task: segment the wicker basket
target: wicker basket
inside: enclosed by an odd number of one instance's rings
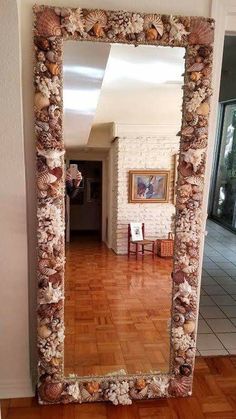
[[[174,243],[173,234],[170,232],[168,235],[168,239],[159,239],[156,241],[157,247],[157,255],[161,257],[172,257],[173,255],[174,247]]]

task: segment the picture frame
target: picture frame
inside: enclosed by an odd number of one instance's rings
[[[166,170],[129,170],[129,203],[167,203],[169,199],[170,175],[170,171]]]

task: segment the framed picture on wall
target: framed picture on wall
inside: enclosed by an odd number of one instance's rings
[[[130,170],[129,173],[129,203],[161,203],[168,202],[169,197],[169,193],[170,171],[164,170]]]

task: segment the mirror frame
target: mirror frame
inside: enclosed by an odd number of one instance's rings
[[[131,404],[133,400],[186,396],[191,395],[196,346],[196,339],[199,296],[199,268],[200,246],[204,234],[202,223],[202,205],[209,116],[209,99],[212,93],[211,82],[214,29],[214,20],[209,18],[137,13],[122,11],[115,11],[50,7],[37,5],[33,7],[34,17],[34,47],[35,51],[34,74],[35,97],[34,102],[37,161],[38,268],[37,272],[38,288],[37,312],[38,322],[38,390],[40,404],[103,401],[110,401],[114,404]],[[176,192],[175,247],[174,255],[171,322],[170,331],[170,368],[168,373],[152,374],[114,375],[86,377],[70,376],[64,378],[64,268],[65,260],[64,237],[64,149],[62,125],[63,107],[63,44],[65,40],[89,41],[143,45],[182,47],[186,49],[181,129],[180,134],[180,146]]]

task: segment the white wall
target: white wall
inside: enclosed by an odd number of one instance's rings
[[[10,395],[19,397],[33,394],[30,379],[29,349],[28,304],[28,278],[26,210],[25,166],[22,121],[22,109],[20,85],[21,80],[19,31],[18,12],[15,1],[2,0],[1,5],[0,42],[0,50],[4,69],[0,76],[0,112],[1,181],[0,185],[1,199],[0,229],[1,233],[0,264],[1,275],[0,288],[0,329],[1,333],[0,344],[0,398],[4,398]]]
[[[4,386],[5,390],[3,397],[13,397],[18,395],[27,396],[31,395],[29,376],[28,315],[28,292],[31,300],[30,313],[31,339],[32,344],[35,327],[34,289],[36,284],[34,271],[35,255],[35,199],[34,186],[35,152],[33,128],[32,51],[32,5],[41,3],[62,6],[101,8],[112,9],[125,9],[150,12],[155,11],[160,13],[205,16],[210,16],[211,0],[199,0],[195,2],[187,0],[123,0],[58,0],[18,0],[20,16],[21,54],[20,59],[18,46],[19,40],[16,4],[16,0],[1,0],[0,24],[1,40],[1,56],[5,66],[0,78],[1,96],[4,102],[0,113],[1,143],[4,150],[1,154],[3,162],[0,166],[4,201],[5,205],[3,210],[1,238],[5,238],[1,254],[3,261],[1,268],[4,288],[0,298],[3,322],[2,327],[4,331],[0,352],[1,364],[1,381],[9,384]],[[20,104],[22,88],[23,94],[24,128],[24,146],[22,135],[22,125]],[[28,240],[29,273],[27,266],[26,243],[26,236]],[[13,384],[21,378],[22,382],[20,388],[16,389]],[[26,193],[27,195],[27,210],[28,238],[26,234]],[[36,366],[35,355],[35,350],[32,350],[32,365]],[[22,79],[19,71],[20,65],[23,65]],[[27,178],[25,183],[24,177],[25,169]],[[2,179],[8,179],[4,184]],[[13,190],[17,184],[17,191]]]
[[[180,127],[167,125],[168,126],[156,126],[155,130],[156,134],[152,136],[145,135],[145,127],[142,127],[142,134],[136,136],[132,133],[123,138],[119,138],[114,145],[113,164],[113,208],[114,216],[112,224],[113,243],[112,248],[118,254],[127,254],[127,232],[128,224],[132,221],[145,223],[145,231],[146,237],[167,238],[169,232],[173,230],[173,224],[175,213],[175,207],[173,203],[174,193],[174,176],[175,172],[174,163],[174,155],[179,151],[179,139],[176,135]],[[169,203],[128,203],[129,185],[129,170],[134,170],[136,169],[157,169],[170,171],[169,198]]]

